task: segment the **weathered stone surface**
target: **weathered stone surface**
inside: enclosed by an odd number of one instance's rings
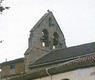
[[[28,71],[27,72],[29,64],[31,64],[43,56],[50,52],[53,48],[53,46],[56,48],[54,49],[62,48],[66,48],[65,39],[63,34],[59,26],[52,13],[53,12],[49,12],[45,14],[38,22],[30,32],[29,43],[29,47],[26,52],[25,55],[25,69],[27,73]],[[43,33],[42,33],[44,29],[47,30],[48,34],[48,47],[42,45],[41,37],[43,36]],[[58,35],[58,44],[55,46],[53,45],[54,35],[55,31]]]

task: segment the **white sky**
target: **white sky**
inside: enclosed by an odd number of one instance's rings
[[[0,42],[0,62],[4,62],[7,57],[7,60],[11,60],[22,57],[24,56],[24,52],[25,52],[28,46],[28,42],[29,32],[30,30],[37,21],[45,14],[48,9],[52,11],[62,30],[64,34],[66,41],[67,46],[72,46],[87,43],[95,41],[95,35],[94,37],[95,29],[95,0],[5,0],[2,5],[12,7],[8,10],[6,10],[2,13],[4,14],[0,14],[0,40],[4,40],[2,44]]]

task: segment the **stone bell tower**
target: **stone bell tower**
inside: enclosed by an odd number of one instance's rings
[[[25,53],[25,68],[27,73],[29,65],[33,63],[37,60],[43,56],[47,54],[52,50],[55,49],[66,48],[66,45],[64,36],[55,18],[54,17],[52,12],[50,11],[48,11],[35,25],[31,30],[30,32],[30,36],[28,42],[28,46],[29,44],[27,51]]]

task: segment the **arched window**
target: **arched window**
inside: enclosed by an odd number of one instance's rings
[[[59,36],[57,32],[54,32],[53,37],[54,35],[53,42],[53,48],[54,50],[56,45],[57,46],[59,42]]]
[[[45,29],[43,29],[42,32],[42,36],[41,39],[43,48],[44,47],[48,47],[49,45],[49,39],[48,41],[49,37],[49,34],[47,30]]]

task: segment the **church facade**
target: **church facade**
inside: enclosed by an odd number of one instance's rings
[[[71,47],[67,47],[66,44],[64,35],[61,30],[56,20],[51,11],[48,11],[35,25],[30,31],[30,36],[28,40],[28,48],[25,53],[25,57],[23,58],[12,61],[7,62],[3,63],[0,64],[1,71],[0,76],[1,76],[1,80],[95,80],[95,42],[80,45]],[[12,64],[17,64],[15,67],[11,67]],[[5,71],[7,71],[7,75],[6,73]],[[21,64],[22,66],[19,66]],[[8,68],[7,68],[6,66],[8,66]],[[13,68],[12,70],[10,69]],[[11,70],[11,75],[10,73]],[[17,63],[21,63],[19,64]],[[18,65],[19,67],[17,67]],[[6,70],[8,69],[8,71]],[[13,72],[14,70],[14,74]],[[17,72],[19,73],[16,73]]]

